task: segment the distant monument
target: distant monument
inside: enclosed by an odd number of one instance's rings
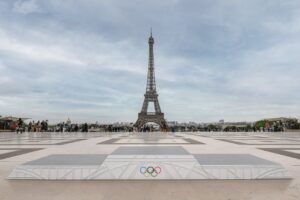
[[[138,114],[138,118],[135,124],[139,131],[146,123],[151,122],[158,124],[160,126],[161,130],[167,130],[168,127],[166,121],[164,117],[164,113],[162,113],[160,107],[158,99],[158,95],[156,89],[155,77],[154,68],[154,55],[153,51],[154,39],[152,36],[152,30],[148,41],[149,45],[149,56],[148,67],[147,84],[146,91],[144,95],[144,100],[141,112]],[[148,112],[148,104],[151,102],[155,103],[154,104],[154,112]]]

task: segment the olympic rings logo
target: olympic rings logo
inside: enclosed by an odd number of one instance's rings
[[[143,166],[141,167],[140,168],[140,173],[144,175],[146,177],[150,177],[148,176],[155,177],[159,174],[160,174],[162,170],[160,166],[154,166],[156,167],[150,166],[146,166],[148,167]]]

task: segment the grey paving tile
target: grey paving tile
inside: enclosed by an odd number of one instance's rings
[[[0,154],[0,160],[16,156],[28,153],[35,151],[37,151],[42,149],[44,148],[0,148],[0,150],[14,150],[13,152],[3,153],[5,154]]]
[[[24,165],[100,165],[106,159],[107,155],[103,154],[54,154],[36,160],[25,163]]]
[[[112,155],[189,155],[189,154],[183,147],[179,146],[144,146],[142,147],[120,147],[113,152],[112,151]]]
[[[292,152],[287,151],[290,150],[300,150],[300,148],[259,148],[259,149],[270,152],[286,156],[298,159],[300,159],[300,154]]]
[[[198,162],[202,165],[278,165],[275,163],[267,160],[248,154],[195,154],[194,156]]]

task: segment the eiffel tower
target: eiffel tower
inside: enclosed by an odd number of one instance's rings
[[[152,29],[151,32],[148,42],[149,46],[149,53],[148,68],[147,83],[146,92],[144,95],[144,100],[141,112],[139,113],[138,114],[138,118],[135,124],[139,131],[146,123],[151,122],[158,124],[163,131],[167,130],[167,124],[164,115],[161,111],[158,99],[158,95],[156,89],[155,77],[154,68],[154,55],[153,51],[154,39],[152,36]],[[148,107],[149,103],[153,103],[155,112],[148,112]]]

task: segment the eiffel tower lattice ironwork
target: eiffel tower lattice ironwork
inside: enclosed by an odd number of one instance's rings
[[[138,114],[138,118],[135,124],[136,127],[140,130],[146,123],[151,122],[158,124],[162,130],[167,130],[167,124],[164,115],[161,111],[158,99],[158,95],[156,89],[155,77],[154,68],[154,55],[153,51],[154,39],[152,36],[152,30],[148,41],[149,45],[149,53],[148,68],[147,83],[146,92],[144,95],[144,100],[141,112]],[[148,107],[149,103],[153,103],[155,112],[148,112]]]

